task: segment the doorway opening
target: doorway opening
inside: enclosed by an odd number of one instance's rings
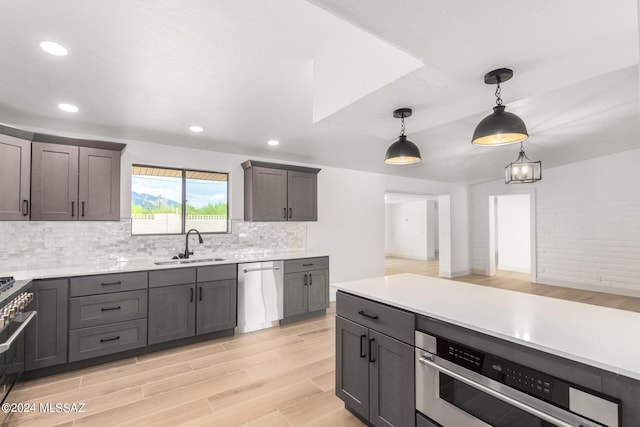
[[[443,227],[441,219],[440,196],[435,195],[412,194],[392,192],[385,192],[385,274],[411,273],[439,277],[443,271],[442,267],[450,264],[448,253],[443,253],[441,247],[448,248],[449,233],[445,223]],[[444,272],[445,277],[450,268],[445,267]],[[448,195],[444,203],[448,206]],[[447,241],[443,246],[443,239]]]
[[[492,276],[503,273],[529,275],[533,283],[536,278],[535,217],[534,213],[535,205],[535,200],[533,191],[528,193],[489,195],[489,247],[487,275]]]

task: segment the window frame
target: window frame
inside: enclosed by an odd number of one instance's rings
[[[130,168],[141,167],[173,170],[181,172],[181,190],[182,194],[181,201],[182,212],[181,213],[181,233],[154,233],[134,234],[132,225],[131,234],[133,236],[184,236],[188,230],[186,230],[186,201],[186,179],[187,172],[198,172],[218,174],[222,174],[227,176],[226,197],[227,209],[226,230],[218,232],[206,231],[203,232],[199,230],[200,234],[230,234],[230,205],[229,200],[230,188],[230,172],[211,171],[191,168],[185,168],[162,166],[136,163],[132,163]],[[133,171],[131,172],[132,182],[134,176]],[[134,191],[131,187],[131,193]],[[130,204],[131,202],[131,195],[130,197]],[[133,217],[132,220],[133,225]]]

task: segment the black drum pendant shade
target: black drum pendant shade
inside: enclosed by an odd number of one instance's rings
[[[504,145],[523,141],[528,138],[528,133],[524,121],[516,115],[505,111],[505,107],[502,103],[501,94],[500,83],[509,80],[513,75],[513,70],[502,68],[487,73],[484,78],[486,84],[497,84],[496,95],[496,105],[493,109],[493,113],[482,120],[477,126],[474,132],[472,140],[472,144],[482,146],[489,146]]]
[[[401,134],[397,140],[389,146],[385,156],[385,163],[393,165],[404,165],[417,163],[421,161],[421,155],[418,147],[412,142],[408,140],[405,134],[404,121],[404,117],[410,117],[412,113],[412,110],[408,108],[403,108],[401,109],[395,110],[393,114],[395,118],[401,118]]]

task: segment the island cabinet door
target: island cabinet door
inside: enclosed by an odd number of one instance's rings
[[[182,285],[153,288],[149,290],[148,319],[148,343],[149,345],[192,336],[195,334],[195,284]]]
[[[344,401],[345,405],[365,419],[369,419],[369,361],[368,357],[369,329],[338,316],[336,316],[336,396]]]
[[[236,323],[236,279],[227,280],[198,283],[197,292],[196,334],[202,334],[229,329],[235,327]]]
[[[369,421],[376,426],[415,426],[415,396],[414,351],[413,347],[370,329],[369,333],[370,389],[370,412]]]

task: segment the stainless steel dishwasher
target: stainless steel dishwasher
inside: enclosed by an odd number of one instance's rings
[[[279,320],[283,318],[283,261],[270,261],[268,262],[261,262],[238,264],[238,332],[245,333],[278,325]]]

